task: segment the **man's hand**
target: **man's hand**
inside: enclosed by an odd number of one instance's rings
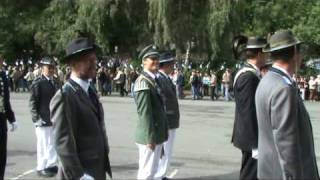
[[[252,158],[257,159],[258,159],[258,149],[253,149],[252,152]]]
[[[45,124],[46,124],[41,118],[36,122],[33,124],[37,127],[44,125]]]
[[[18,127],[18,123],[16,122],[12,122],[11,124],[10,122],[10,127],[11,125],[10,130],[11,132],[15,131]]]
[[[155,150],[155,148],[156,144],[147,144],[147,147],[153,151]]]
[[[80,180],[93,180],[95,179],[91,176],[85,173],[81,178],[80,176]]]

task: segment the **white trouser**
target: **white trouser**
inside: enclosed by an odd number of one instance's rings
[[[301,96],[302,100],[305,100],[305,89],[301,88],[300,91],[301,92]]]
[[[162,144],[158,145],[156,145],[154,150],[153,151],[145,145],[137,144],[139,151],[139,168],[138,172],[137,179],[142,180],[161,180],[161,178],[155,178],[155,173],[156,175],[157,171],[162,150],[163,146]]]
[[[43,170],[51,167],[56,166],[57,160],[57,156],[56,152],[54,148],[53,135],[53,130],[52,126],[48,126],[50,127],[36,127],[35,129],[37,140],[37,170]]]
[[[167,132],[169,133],[168,140],[163,144],[164,148],[164,154],[161,158],[159,164],[158,170],[155,177],[160,178],[162,178],[166,176],[166,172],[167,172],[170,166],[171,159],[172,155],[174,142],[176,133],[176,129],[171,129]]]

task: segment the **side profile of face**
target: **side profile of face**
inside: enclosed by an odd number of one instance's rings
[[[158,71],[159,67],[159,59],[157,58],[150,58],[148,57],[144,59],[143,62],[144,69],[148,70],[149,71],[154,73]]]
[[[95,53],[93,52],[82,56],[75,60],[71,63],[72,69],[72,71],[75,71],[79,78],[84,79],[90,79],[95,77],[96,75],[96,68],[97,58]]]
[[[174,62],[169,62],[171,63],[165,63],[163,67],[163,71],[164,70],[166,74],[172,74],[174,71]]]
[[[258,62],[257,63],[258,67],[263,67],[261,66],[265,65],[266,61],[266,54],[262,52],[260,52],[259,51],[257,60]]]

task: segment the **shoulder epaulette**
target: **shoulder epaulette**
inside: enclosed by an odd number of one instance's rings
[[[134,91],[135,92],[143,90],[147,90],[150,89],[149,85],[146,79],[146,78],[143,77],[145,76],[140,75],[136,80],[135,82]]]
[[[235,76],[233,86],[235,86],[237,80],[240,76],[241,75],[246,72],[252,72],[254,74],[260,79],[260,77],[258,77],[257,72],[255,69],[248,67],[244,67],[238,71]]]

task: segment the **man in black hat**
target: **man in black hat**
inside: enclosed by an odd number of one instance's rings
[[[44,57],[40,62],[42,73],[39,77],[34,80],[31,86],[30,96],[29,103],[33,122],[35,126],[35,130],[37,139],[37,167],[36,169],[39,176],[46,177],[51,177],[56,175],[57,171],[57,156],[54,148],[53,139],[53,132],[52,123],[50,118],[50,114],[49,105],[52,98],[55,94],[59,87],[59,83],[54,77],[54,72],[55,64],[54,60],[50,57]]]
[[[263,51],[270,52],[270,56],[274,63],[262,80],[258,86],[255,98],[259,131],[259,145],[258,178],[261,179],[311,179],[315,180],[319,179],[319,175],[317,166],[312,129],[309,115],[300,96],[298,87],[292,77],[295,72],[299,68],[302,61],[301,42],[295,38],[291,31],[286,30],[284,31],[278,31],[269,39],[269,44]]]
[[[158,77],[158,83],[160,87],[162,94],[163,100],[165,107],[165,111],[168,121],[168,139],[163,145],[164,151],[164,155],[161,157],[156,177],[167,179],[165,176],[170,166],[171,159],[173,150],[174,141],[175,139],[176,129],[179,128],[179,121],[180,115],[179,110],[179,106],[177,98],[175,85],[170,77],[174,70],[175,57],[169,52],[165,52],[160,55],[160,61]]]
[[[62,89],[57,92],[51,101],[50,106],[50,110],[54,128],[54,141],[59,160],[59,168],[58,179],[79,179],[83,180],[98,179],[106,179],[106,172],[112,177],[111,170],[108,156],[109,152],[109,148],[104,119],[103,107],[99,100],[96,92],[94,88],[90,86],[90,79],[94,78],[96,73],[96,65],[97,57],[95,52],[96,46],[86,38],[77,38],[69,43],[66,49],[66,58],[63,60],[70,65],[71,69],[70,79],[63,85]]]
[[[4,178],[5,169],[7,156],[7,120],[9,121],[10,125],[10,131],[14,131],[16,130],[18,126],[15,117],[14,113],[11,108],[10,100],[10,96],[7,77],[4,71],[2,69],[3,59],[0,55],[0,180],[3,180]]]
[[[163,143],[167,140],[168,136],[167,118],[164,107],[164,103],[162,99],[162,95],[156,75],[159,68],[159,54],[154,46],[150,45],[143,49],[138,57],[142,60],[144,70],[137,79],[135,83],[134,92],[134,96],[137,107],[138,120],[135,132],[135,140],[139,150],[139,167],[137,179],[159,179],[156,176],[160,159],[163,153]]]
[[[236,107],[235,112],[235,119],[233,133],[232,138],[232,142],[235,147],[239,148],[242,152],[242,161],[240,173],[240,179],[251,180],[257,179],[257,159],[258,153],[257,149],[258,147],[258,129],[256,112],[255,105],[255,93],[261,77],[260,72],[260,68],[265,62],[265,58],[262,49],[266,44],[266,40],[261,38],[252,37],[249,38],[245,49],[246,53],[247,60],[241,69],[237,73],[234,80],[234,91]]]

